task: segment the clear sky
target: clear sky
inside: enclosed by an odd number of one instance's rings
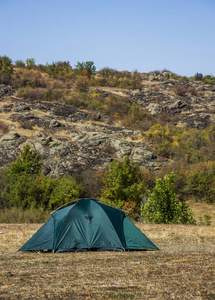
[[[78,61],[86,61],[91,60],[95,63],[97,70],[106,67],[122,70],[145,72],[167,69],[181,75],[191,76],[198,72],[215,75],[215,0],[100,0],[0,0],[0,55],[7,55],[14,61],[20,59],[24,61],[28,58],[35,58],[37,64],[44,64],[56,61],[69,61],[73,67]]]

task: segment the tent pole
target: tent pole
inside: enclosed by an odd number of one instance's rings
[[[78,198],[80,199],[76,199],[68,202],[62,205],[50,213],[51,214],[52,214],[58,210],[66,206],[67,205],[72,203],[75,202],[85,199],[87,198]],[[100,201],[108,204],[113,207],[117,208],[117,209],[122,211],[122,212],[126,213],[127,212],[121,209],[115,205],[107,201],[101,199],[93,198],[88,198],[96,201]]]

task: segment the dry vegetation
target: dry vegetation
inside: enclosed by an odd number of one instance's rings
[[[79,253],[47,254],[16,252],[41,225],[25,224],[20,225],[8,224],[0,224],[0,273],[1,277],[0,288],[0,299],[215,299],[215,278],[214,274],[215,252],[215,226],[158,225],[138,224],[136,225],[159,247],[161,251],[145,252],[95,252]]]

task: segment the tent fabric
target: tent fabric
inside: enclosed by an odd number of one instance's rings
[[[17,251],[51,250],[55,252],[63,252],[83,250],[116,250],[159,250],[125,215],[123,211],[104,204],[94,199],[86,198],[87,199],[82,199],[78,202],[65,208],[55,211],[47,222]]]

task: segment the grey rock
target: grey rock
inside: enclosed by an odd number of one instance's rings
[[[144,160],[148,160],[155,159],[156,157],[153,152],[147,150],[142,147],[137,147],[132,151],[132,155],[131,156],[134,162],[140,162]]]
[[[14,131],[10,131],[9,133],[5,135],[0,138],[0,142],[15,140],[20,137],[20,135]]]
[[[58,123],[58,121],[54,119],[50,121],[49,127],[51,128],[60,127],[61,125],[59,121]]]
[[[161,108],[159,104],[155,103],[151,103],[146,107],[149,112],[153,115],[156,115],[160,112]]]

